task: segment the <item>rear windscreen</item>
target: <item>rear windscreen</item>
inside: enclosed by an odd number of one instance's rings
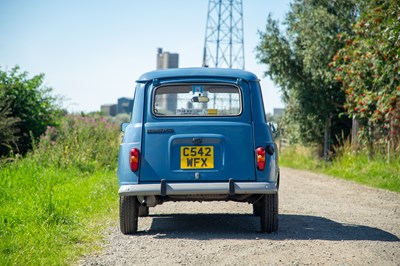
[[[235,116],[240,115],[242,108],[242,102],[240,90],[237,86],[226,84],[178,84],[176,85],[164,85],[155,89],[153,99],[153,113],[157,116]]]

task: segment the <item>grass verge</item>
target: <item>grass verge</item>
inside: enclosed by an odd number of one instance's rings
[[[361,153],[353,153],[348,151],[342,152],[330,162],[326,162],[318,158],[318,156],[314,148],[295,145],[284,148],[280,154],[280,165],[286,167],[308,170],[314,171],[341,178],[354,181],[368,186],[385,189],[397,192],[400,192],[400,156],[396,156],[389,163],[384,156],[376,155],[373,159],[369,159],[367,154]]]
[[[120,138],[118,126],[107,119],[99,116],[67,115],[62,120],[57,128],[49,127],[38,143],[35,144],[35,149],[24,158],[16,157],[0,160],[0,265],[69,265],[74,263],[83,255],[92,251],[97,247],[93,244],[101,239],[102,229],[109,225],[108,221],[116,221],[118,207],[117,180],[115,172]]]
[[[114,171],[98,171],[88,174],[74,168],[61,170],[53,167],[43,167],[34,163],[27,158],[17,162],[3,166],[0,173],[0,265],[61,265],[70,264],[78,259],[82,255],[96,248],[92,243],[101,239],[101,231],[107,224],[107,220],[117,217],[117,185]]]

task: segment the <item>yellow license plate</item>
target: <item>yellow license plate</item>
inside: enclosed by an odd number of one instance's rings
[[[181,169],[210,169],[214,168],[214,146],[181,146],[180,150],[181,160],[181,164],[180,162]]]

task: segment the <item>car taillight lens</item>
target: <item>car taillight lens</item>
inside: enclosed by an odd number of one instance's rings
[[[140,153],[138,149],[136,148],[132,148],[130,152],[130,166],[131,170],[135,172],[136,171],[138,170],[139,164]]]
[[[256,150],[256,158],[257,166],[258,170],[263,171],[265,169],[266,159],[266,152],[264,148],[262,147],[258,147]]]

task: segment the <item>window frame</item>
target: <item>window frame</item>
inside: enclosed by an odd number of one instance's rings
[[[168,83],[159,85],[153,88],[152,92],[152,96],[151,109],[152,115],[158,118],[216,118],[233,117],[237,117],[243,115],[243,103],[244,105],[243,96],[243,92],[241,87],[236,84],[229,83],[223,82],[210,83],[206,82],[180,82],[178,83]],[[189,86],[199,85],[200,86],[229,86],[237,89],[239,96],[239,111],[237,114],[227,115],[206,115],[208,116],[202,115],[161,115],[155,112],[156,94],[157,90],[163,87],[176,86],[178,85]]]

